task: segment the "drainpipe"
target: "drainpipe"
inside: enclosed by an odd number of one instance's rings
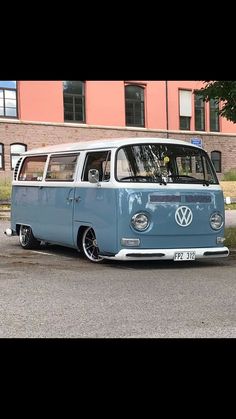
[[[165,81],[166,98],[166,124],[167,134],[167,138],[169,138],[169,131],[168,133],[169,127],[169,121],[168,106],[168,81]]]

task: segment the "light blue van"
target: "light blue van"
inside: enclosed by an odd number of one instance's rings
[[[18,235],[21,246],[25,249],[37,248],[41,242],[61,245],[79,249],[91,262],[100,262],[104,259],[125,260],[159,260],[192,261],[198,259],[226,257],[230,252],[224,245],[224,198],[214,168],[208,155],[203,149],[186,142],[173,139],[153,138],[125,138],[100,141],[90,141],[50,146],[29,151],[21,155],[15,167],[12,186],[11,227],[4,232],[8,235]]]

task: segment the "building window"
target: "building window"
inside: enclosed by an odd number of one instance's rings
[[[82,81],[64,81],[63,84],[64,106],[64,120],[68,122],[85,122],[85,93],[84,95],[85,87],[85,83]]]
[[[139,86],[133,85],[127,85],[129,86],[125,86],[125,101],[126,121],[126,125],[129,126],[134,126],[143,127],[145,126],[144,109],[144,88]]]
[[[23,144],[17,143],[13,144],[12,144],[10,149],[11,151],[11,167],[12,171],[14,169],[17,162],[21,153],[25,152],[27,148],[27,146]]]
[[[211,154],[211,159],[216,171],[217,172],[221,172],[221,152],[217,151],[212,151]]]
[[[195,130],[198,131],[205,131],[205,103],[200,95],[195,95]]]
[[[192,92],[188,90],[179,90],[179,112],[180,130],[190,130],[190,124],[192,113]]]
[[[17,118],[17,98],[16,81],[0,81],[0,117],[11,118]]]
[[[209,104],[210,112],[210,131],[217,132],[219,131],[219,104],[216,100],[212,99],[211,99]]]
[[[190,117],[180,116],[180,130],[190,130],[190,122],[191,118]]]
[[[4,145],[0,143],[0,170],[4,170]]]

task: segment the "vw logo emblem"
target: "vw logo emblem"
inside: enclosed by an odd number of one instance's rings
[[[192,212],[190,208],[185,206],[182,206],[178,208],[175,213],[175,219],[178,225],[179,225],[182,227],[186,227],[190,225],[192,221],[193,217],[193,216]]]

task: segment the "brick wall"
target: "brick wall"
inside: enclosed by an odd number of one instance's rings
[[[122,129],[118,128],[95,127],[76,125],[72,126],[55,124],[19,123],[12,122],[8,123],[0,121],[0,143],[4,143],[4,152],[5,170],[0,170],[0,178],[12,178],[12,172],[10,166],[10,145],[14,143],[19,143],[26,144],[28,150],[48,145],[70,142],[82,141],[106,138],[129,137],[167,137],[166,131],[158,131],[142,129],[126,128]],[[202,138],[204,149],[209,153],[215,150],[222,152],[222,171],[225,172],[232,168],[236,168],[236,135],[213,135],[189,133],[170,132],[169,137],[188,141],[195,137]],[[219,174],[219,179],[223,176]]]

